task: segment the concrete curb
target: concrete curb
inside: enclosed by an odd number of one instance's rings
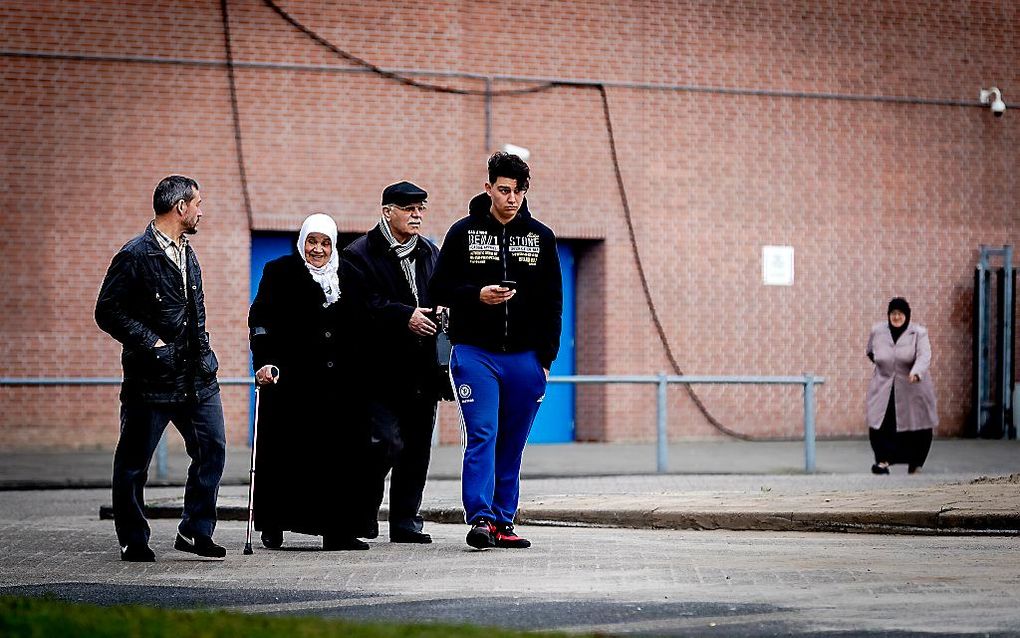
[[[967,535],[1020,535],[1020,514],[994,515],[985,514],[944,516],[936,512],[904,512],[882,511],[858,512],[797,512],[763,511],[759,512],[723,511],[651,512],[606,511],[594,513],[571,510],[548,510],[534,511],[522,509],[518,515],[519,522],[533,524],[565,524],[633,528],[705,530],[829,532],[851,533]]]
[[[519,524],[589,526],[646,529],[827,532],[852,533],[962,535],[1020,535],[1020,512],[988,513],[984,512],[898,511],[699,511],[620,509],[587,510],[536,506],[521,508],[517,516]],[[462,508],[424,508],[420,513],[425,520],[436,523],[465,524]],[[149,519],[179,519],[183,509],[178,505],[157,505],[145,508]],[[218,508],[219,520],[247,521],[247,507],[226,506]],[[102,506],[99,513],[101,519],[113,519],[111,506]],[[380,518],[385,519],[387,514],[385,507],[380,513]]]
[[[521,503],[517,519],[522,524],[572,525],[651,529],[720,530],[748,531],[851,532],[891,534],[990,535],[1020,535],[1020,472],[1005,476],[970,481],[929,485],[895,485],[882,489],[816,491],[790,485],[778,490],[719,489],[644,491],[605,493],[570,493],[568,484],[554,484],[546,489],[565,489],[560,493],[537,494]],[[421,513],[424,519],[438,523],[465,524],[459,497],[452,492],[431,500]],[[151,518],[180,518],[184,499],[174,496],[150,503],[146,514]],[[221,520],[247,520],[247,497],[239,494],[220,501],[218,512]],[[112,509],[107,506],[100,509],[100,518],[112,518]]]

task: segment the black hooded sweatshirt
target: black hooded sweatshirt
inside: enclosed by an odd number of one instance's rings
[[[514,218],[504,226],[490,213],[491,199],[485,192],[471,199],[468,216],[454,223],[446,235],[430,285],[432,302],[450,308],[450,338],[452,343],[476,346],[495,352],[518,352],[534,350],[541,365],[548,370],[558,352],[561,328],[562,302],[562,282],[555,235],[552,230],[532,217],[525,198]],[[499,284],[505,280],[516,281],[516,293],[506,304],[488,305],[479,300],[480,289],[488,285]]]

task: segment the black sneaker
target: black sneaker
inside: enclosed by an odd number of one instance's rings
[[[338,551],[361,550],[367,550],[371,548],[369,544],[353,536],[324,535],[322,547],[323,551]]]
[[[155,553],[149,548],[147,544],[130,544],[121,547],[121,560],[129,562],[155,562]]]
[[[879,465],[878,463],[872,465],[871,470],[872,474],[883,475],[887,475],[891,473],[888,466]]]
[[[496,528],[491,522],[484,518],[480,518],[475,521],[471,529],[468,533],[466,539],[467,544],[477,549],[484,549],[496,546],[495,538]]]
[[[495,546],[502,548],[527,548],[531,546],[531,541],[518,536],[515,532],[512,524],[501,524],[496,527],[495,542]]]
[[[263,530],[261,533],[261,540],[263,545],[268,549],[278,549],[283,546],[284,539],[284,535],[283,531],[277,530]]]
[[[223,559],[226,555],[226,549],[218,545],[208,536],[197,535],[192,538],[188,538],[178,531],[174,545],[175,549],[207,558]]]

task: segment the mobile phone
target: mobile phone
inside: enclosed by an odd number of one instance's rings
[[[503,280],[499,285],[503,287],[511,290],[515,290],[518,282],[511,280]]]

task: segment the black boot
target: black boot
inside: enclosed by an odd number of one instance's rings
[[[432,543],[432,538],[429,534],[422,532],[399,528],[395,528],[390,530],[389,536],[392,543],[408,543],[427,544]]]
[[[379,535],[379,530],[378,521],[373,519],[374,520],[366,521],[357,531],[357,536],[361,538],[376,539]]]
[[[278,549],[283,546],[284,538],[284,533],[280,530],[263,530],[261,533],[261,540],[264,546],[268,549]]]
[[[331,535],[323,535],[323,551],[338,551],[361,550],[368,550],[371,545],[353,536],[339,535]]]

